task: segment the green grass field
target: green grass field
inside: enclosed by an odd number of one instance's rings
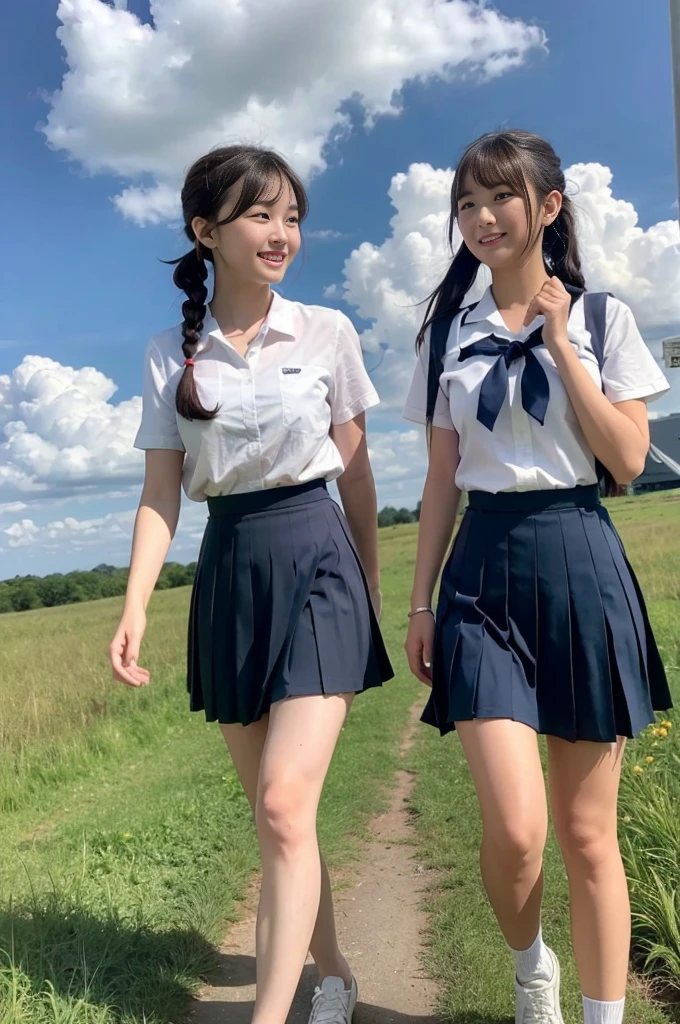
[[[0,1024],[162,1024],[178,1016],[188,996],[215,962],[215,948],[258,861],[253,827],[218,731],[187,712],[183,668],[188,589],[158,593],[152,602],[143,661],[153,672],[152,686],[132,693],[111,681],[105,653],[120,610],[120,599],[0,617]],[[478,821],[474,796],[457,742],[421,728],[412,756],[418,779],[413,805],[417,839],[428,862],[445,871],[440,888],[433,892],[429,964],[442,983],[442,1007],[451,1022],[505,1020],[511,1010],[511,985],[498,968],[506,955],[481,891],[476,860]],[[370,816],[381,807],[397,764],[399,740],[421,688],[407,678],[401,651],[415,551],[416,526],[381,530],[386,639],[398,671],[397,681],[357,699],[332,766],[322,805],[320,830],[331,864],[344,864],[358,852]],[[676,732],[645,736],[629,751],[621,810],[623,841],[635,904],[638,962],[680,979],[676,880],[680,878],[677,815],[680,775]],[[643,584],[679,699],[680,494],[615,502],[615,515]],[[566,890],[557,853],[552,845],[548,855],[549,894],[546,931],[564,957],[567,1012],[576,1010],[578,991],[568,952]],[[661,1014],[633,985],[629,1021],[660,1021]]]

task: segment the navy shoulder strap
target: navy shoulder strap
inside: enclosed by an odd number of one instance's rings
[[[447,341],[453,321],[459,313],[463,313],[463,318],[476,307],[479,303],[474,303],[466,307],[462,307],[457,310],[451,311],[432,321],[430,328],[430,352],[435,351],[445,351]]]
[[[583,295],[585,320],[585,325],[590,335],[592,347],[601,373],[603,368],[605,359],[606,317],[607,299],[610,293],[593,293],[585,291]],[[617,493],[610,488],[614,487],[613,479],[600,462],[596,459],[596,468],[598,475],[600,492],[604,497],[609,493]]]
[[[590,335],[592,346],[601,371],[604,364],[604,351],[606,332],[606,312],[608,293],[602,292],[590,292],[586,291],[583,295],[585,319],[585,326]]]
[[[430,328],[430,334],[429,357],[427,387],[427,400],[428,408],[434,407],[441,374],[441,359],[437,366],[436,354],[440,353],[442,357],[445,352],[449,334],[453,321],[458,314],[462,312],[464,316],[476,307],[478,303],[474,303],[468,306],[448,312],[432,321]]]

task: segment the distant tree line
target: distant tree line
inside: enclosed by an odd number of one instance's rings
[[[102,564],[89,571],[75,571],[64,574],[52,574],[44,577],[30,576],[19,576],[0,582],[0,614],[82,602],[123,595],[127,586],[128,569]],[[189,585],[193,582],[196,566],[195,562],[185,565],[173,562],[168,562],[163,565],[156,587],[157,591]]]
[[[392,526],[402,524],[414,523],[419,522],[421,502],[419,501],[415,509],[397,508],[388,505],[378,512],[378,524],[379,528]]]
[[[90,571],[75,571],[65,574],[57,573],[42,577],[30,575],[16,577],[0,582],[0,614],[78,603],[123,595],[126,589],[129,569],[100,564]],[[155,590],[162,590],[191,585],[194,579],[196,562],[185,565],[174,562],[168,562],[163,565]],[[420,517],[420,501],[415,509],[385,507],[378,514],[379,528],[418,522]]]

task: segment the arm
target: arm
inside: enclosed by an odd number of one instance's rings
[[[120,623],[110,647],[110,653],[114,677],[131,686],[145,685],[149,680],[149,673],[136,664],[146,624],[146,609],[164,562],[177,526],[180,511],[181,481],[184,453],[176,450],[154,449],[147,451],[144,483],[134,528],[130,569],[123,612]]]
[[[546,319],[543,331],[544,342],[555,362],[585,437],[595,457],[608,468],[618,484],[627,484],[637,477],[643,470],[650,442],[646,403],[640,399],[611,403],[587,371],[569,340],[567,328],[571,299],[559,278],[552,277],[528,306],[525,322],[525,326],[541,313]]]
[[[422,499],[415,572],[411,598],[411,608],[430,608],[436,582],[452,537],[461,493],[454,482],[459,460],[458,435],[455,430],[433,427],[429,452],[429,464]],[[427,612],[422,612],[410,618],[405,648],[411,670],[422,682],[429,683],[434,633],[434,617]]]
[[[359,557],[364,570],[372,597],[380,591],[380,577],[378,559],[377,500],[374,479],[369,459],[365,430],[365,414],[363,413],[348,422],[334,425],[331,429],[331,437],[340,453],[345,469],[337,482],[342,504]]]
[[[592,452],[601,463],[609,469],[617,483],[623,485],[628,484],[642,473],[650,443],[649,427],[646,402],[639,399],[612,404],[587,371],[578,356],[575,349],[568,340],[554,346],[551,352],[564,384],[584,435]]]

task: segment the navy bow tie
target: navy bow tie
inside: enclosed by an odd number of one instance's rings
[[[543,426],[549,399],[549,382],[544,369],[532,350],[543,343],[542,330],[539,326],[525,341],[510,341],[492,335],[462,348],[459,355],[459,362],[475,356],[497,356],[496,361],[484,379],[480,391],[477,413],[477,420],[492,431],[508,391],[508,368],[514,360],[524,357],[526,362],[521,378],[521,396],[523,409]]]

